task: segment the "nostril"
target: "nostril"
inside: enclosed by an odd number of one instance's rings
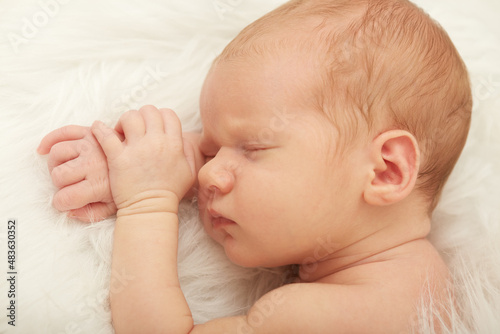
[[[201,186],[198,191],[199,195],[203,194],[206,198],[213,198],[214,194],[216,190],[216,187],[212,185],[213,186]]]

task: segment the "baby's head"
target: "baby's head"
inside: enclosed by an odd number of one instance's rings
[[[244,266],[275,266],[303,262],[312,257],[318,261],[318,246],[327,238],[332,251],[347,250],[349,245],[367,245],[378,238],[389,247],[401,244],[405,240],[425,237],[429,230],[428,213],[434,208],[444,183],[459,156],[467,136],[471,109],[471,95],[465,66],[445,32],[415,6],[405,1],[332,1],[291,1],[244,29],[226,48],[214,63],[206,79],[200,98],[200,106],[203,125],[200,148],[209,159],[199,172],[199,213],[208,234],[223,245],[230,259]]]
[[[289,2],[246,27],[225,49],[214,63],[214,69],[222,64],[237,67],[253,67],[262,62],[272,62],[279,63],[290,57],[300,59],[302,68],[288,70],[309,71],[304,82],[297,83],[303,87],[303,94],[297,97],[297,102],[308,107],[312,106],[332,123],[340,135],[336,152],[348,153],[351,146],[360,141],[372,140],[375,136],[387,130],[396,129],[406,130],[416,138],[420,152],[420,168],[415,187],[428,202],[430,213],[436,205],[443,187],[465,144],[470,122],[472,99],[466,67],[445,31],[422,11],[411,3],[403,0],[386,0],[364,1],[354,0],[323,1],[300,0]]]

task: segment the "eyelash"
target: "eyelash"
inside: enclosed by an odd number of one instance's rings
[[[252,152],[264,150],[264,148],[260,147],[243,147],[243,151],[246,152]]]
[[[269,148],[261,147],[251,147],[247,148],[244,148],[243,153],[244,151],[244,155],[249,159],[253,159],[256,158],[255,155],[260,152],[263,151],[267,150]]]
[[[242,151],[244,155],[248,156],[254,154],[259,151],[263,151],[267,149],[268,148],[261,147],[257,147],[245,146],[240,150]],[[205,155],[205,163],[206,163],[213,159],[217,154],[217,153],[214,155]]]

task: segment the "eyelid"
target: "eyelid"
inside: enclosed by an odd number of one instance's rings
[[[249,145],[244,145],[242,149],[246,152],[253,151],[257,151],[264,150],[268,149],[268,147],[261,144],[253,144]]]
[[[267,145],[260,143],[247,143],[242,145],[241,145],[239,149],[243,154],[250,154],[254,152],[267,150],[273,148],[272,146]],[[206,152],[201,151],[205,158],[205,163],[216,157],[219,151],[219,149],[215,150],[211,150]]]
[[[251,141],[246,141],[241,144],[241,147],[245,150],[263,150],[272,147],[272,144],[267,142],[265,142],[258,140],[253,140]]]
[[[261,152],[263,152],[271,149],[275,147],[271,146],[267,146],[260,144],[258,145],[252,145],[246,146],[243,150],[243,154],[245,155],[252,160],[257,157],[256,155]]]

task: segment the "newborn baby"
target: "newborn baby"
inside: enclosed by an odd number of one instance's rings
[[[116,213],[112,268],[136,278],[120,291],[109,290],[114,329],[119,333],[398,333],[414,331],[419,305],[434,304],[437,331],[447,325],[446,310],[451,304],[448,269],[428,239],[431,213],[467,139],[472,101],[466,68],[446,33],[417,7],[405,0],[349,1],[290,1],[244,29],[212,64],[201,93],[200,106],[203,129],[201,134],[182,134],[180,122],[173,111],[149,106],[123,114],[114,130],[97,121],[90,128],[70,126],[52,132],[42,140],[38,152],[49,155],[49,165],[54,183],[60,188],[54,199],[55,207],[83,220],[97,220]],[[296,281],[265,294],[245,315],[218,319],[195,325],[177,278],[178,203],[193,186],[197,190],[200,217],[207,233],[221,245],[232,262],[246,267],[299,265]]]

